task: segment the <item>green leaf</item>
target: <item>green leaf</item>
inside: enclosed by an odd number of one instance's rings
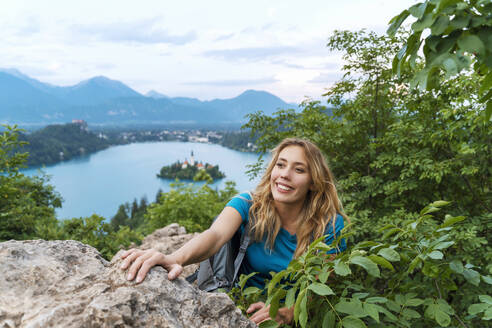
[[[299,316],[299,320],[302,328],[306,327],[307,323],[308,316],[307,309],[307,297],[304,296],[301,302],[301,311]]]
[[[412,30],[415,32],[423,31],[423,30],[432,26],[434,22],[433,14],[431,13],[427,14],[425,14],[422,18],[415,22],[411,25]]]
[[[450,241],[448,242],[441,242],[437,244],[437,245],[432,248],[435,250],[439,250],[444,249],[449,247],[455,243],[454,241]]]
[[[391,24],[387,31],[387,34],[391,36],[394,36],[396,32],[401,25],[406,19],[410,14],[411,13],[407,10],[405,10],[398,15],[394,17],[390,20],[389,24]]]
[[[297,293],[297,287],[293,287],[289,289],[286,296],[285,306],[288,308],[290,308],[294,305],[295,301],[296,291]]]
[[[492,277],[488,276],[483,276],[483,275],[481,276],[483,281],[488,284],[492,284]]]
[[[366,303],[385,303],[389,300],[387,298],[383,297],[370,297],[365,300]]]
[[[477,53],[481,55],[484,55],[486,50],[485,51],[485,46],[482,41],[478,36],[471,34],[463,34],[458,40],[457,42],[460,49],[466,52],[471,53]]]
[[[492,318],[492,307],[489,307],[484,313],[484,317],[483,315],[482,320],[491,320]]]
[[[270,320],[264,321],[259,324],[259,328],[274,328],[279,327],[279,323],[278,323],[274,320]]]
[[[242,293],[244,296],[248,296],[259,292],[261,290],[257,287],[249,287],[245,289],[244,290]]]
[[[360,256],[355,256],[350,259],[350,263],[358,265],[362,267],[371,275],[375,277],[379,277],[380,276],[380,272],[378,266],[372,261],[368,258]]]
[[[432,259],[442,259],[443,257],[443,253],[439,251],[432,251],[432,252],[428,254],[428,258],[429,257]]]
[[[386,315],[386,316],[389,320],[394,322],[398,321],[398,318],[392,313],[385,308],[383,307],[382,306],[379,310],[379,312],[380,312]]]
[[[319,274],[319,279],[321,283],[325,284],[329,277],[330,273],[326,271],[327,272],[321,272],[323,273]]]
[[[358,299],[353,299],[349,302],[344,300],[342,300],[338,303],[335,305],[335,309],[339,312],[345,313],[351,315],[357,316],[358,317],[362,317],[366,316],[366,314],[363,309],[361,301]]]
[[[489,308],[488,304],[482,303],[476,303],[478,304],[473,304],[468,307],[468,313],[471,315],[475,315],[481,312],[483,312],[487,309]]]
[[[279,288],[275,293],[273,297],[270,302],[270,305],[269,314],[271,318],[275,318],[277,314],[278,310],[280,306],[280,298],[285,295],[285,290],[281,288]]]
[[[434,22],[434,23],[431,27],[431,34],[434,35],[441,35],[446,30],[449,25],[449,23],[450,21],[448,16],[446,15],[440,15]]]
[[[353,293],[352,296],[352,298],[363,299],[369,295],[369,293]]]
[[[306,295],[307,289],[303,289],[299,294],[297,298],[295,303],[294,314],[294,318],[295,322],[299,322],[299,318],[301,311],[301,301],[306,298]]]
[[[440,201],[436,201],[429,205],[435,207],[439,207],[439,208],[447,205],[451,203],[448,201],[438,200]]]
[[[492,99],[491,99],[487,101],[485,115],[485,121],[487,122],[491,119],[492,115]]]
[[[389,248],[386,248],[382,249],[376,254],[380,255],[386,259],[386,260],[394,262],[394,261],[398,261],[400,260],[400,256],[398,252],[393,249]]]
[[[440,208],[429,205],[430,206],[426,206],[420,213],[421,217],[422,216],[426,214],[432,213],[440,210]],[[427,75],[424,69],[423,71],[422,69],[421,73]],[[424,85],[423,87],[425,87]]]
[[[447,327],[451,322],[451,320],[450,316],[446,313],[440,310],[441,309],[436,309],[435,314],[435,319],[438,324],[443,327]]]
[[[283,270],[285,271],[281,271],[275,274],[272,279],[268,285],[268,295],[271,295],[275,287],[280,281],[287,273],[287,271]]]
[[[406,308],[404,308],[402,312],[402,315],[407,318],[412,319],[417,319],[421,317],[420,313],[412,309]]]
[[[492,71],[490,71],[483,79],[481,82],[481,87],[480,85],[479,93],[482,94],[492,88]]]
[[[446,217],[445,221],[440,226],[440,228],[444,228],[452,225],[458,222],[465,220],[465,217],[463,216],[459,216],[455,217],[449,216],[450,217]]]
[[[242,291],[248,279],[257,273],[258,272],[253,272],[247,275],[242,275],[241,274],[240,279],[239,286],[240,284],[240,288]]]
[[[382,257],[375,255],[369,255],[368,258],[374,262],[390,270],[394,271],[394,269],[391,263]]]
[[[324,284],[318,283],[317,282],[308,286],[308,289],[319,295],[323,296],[334,295],[334,293],[331,288]]]
[[[403,304],[406,306],[418,306],[424,303],[424,300],[416,298],[413,298],[408,300]]]
[[[334,328],[335,324],[335,315],[333,311],[329,311],[325,313],[322,324],[322,328]]]
[[[365,312],[371,317],[379,323],[379,315],[378,308],[376,305],[369,303],[364,303],[363,306]]]
[[[402,230],[398,228],[394,228],[389,230],[382,236],[382,238],[383,240],[388,238],[396,233],[397,233]]]
[[[466,280],[470,283],[476,286],[478,286],[480,281],[480,275],[477,271],[470,269],[464,269],[463,271],[463,275]]]
[[[356,317],[352,316],[347,316],[342,319],[342,324],[344,328],[365,328],[367,327],[363,321]]]
[[[448,55],[446,59],[443,60],[442,65],[442,66],[446,72],[446,76],[448,77],[453,76],[458,73],[458,63],[456,59],[456,56],[452,55]]]
[[[492,305],[492,297],[488,295],[479,295],[479,298],[481,302],[486,303],[490,305]]]
[[[425,3],[419,3],[412,6],[408,9],[411,15],[418,19],[422,18],[423,14],[424,15],[426,7],[427,7],[427,3],[423,2]]]
[[[337,264],[336,262],[334,268],[336,274],[342,276],[346,276],[350,274],[351,274],[351,270],[349,266],[346,263],[339,260],[336,260]]]
[[[412,260],[412,261],[409,266],[408,273],[412,273],[417,266],[418,265],[421,263],[422,259],[418,256],[416,257]]]
[[[457,260],[454,260],[450,262],[449,266],[451,270],[459,274],[462,274],[464,269],[461,261]]]
[[[388,224],[384,226],[379,229],[378,228],[378,232],[381,232],[390,228],[395,228],[396,226],[392,224]]]

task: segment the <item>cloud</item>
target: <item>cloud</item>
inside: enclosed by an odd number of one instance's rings
[[[29,18],[25,20],[20,24],[18,29],[17,31],[18,35],[26,36],[27,35],[31,35],[35,33],[37,33],[41,31],[41,25],[38,17],[32,16],[29,17]]]
[[[271,62],[272,64],[281,65],[288,68],[299,69],[306,69],[307,67],[302,65],[296,64],[288,61],[286,60],[280,59],[278,60],[272,60]]]
[[[228,49],[212,50],[204,52],[203,55],[210,57],[222,59],[232,61],[245,60],[250,61],[254,61],[264,59],[281,55],[288,55],[297,54],[304,51],[302,48],[287,46],[276,46],[272,47],[252,47],[246,48]]]
[[[196,81],[183,83],[183,85],[202,86],[206,85],[211,86],[243,86],[263,84],[269,84],[274,83],[280,81],[273,77],[264,77],[266,78],[252,79],[243,79],[221,80],[200,81]]]
[[[159,16],[154,18],[131,21],[132,22],[98,24],[90,25],[73,25],[72,30],[79,33],[88,35],[103,41],[120,42],[132,42],[146,44],[165,43],[177,45],[182,45],[194,41],[197,37],[195,31],[191,31],[184,34],[173,34],[158,25],[163,20]]]
[[[322,84],[332,83],[337,81],[341,79],[344,73],[340,72],[328,72],[326,73],[321,73],[317,76],[307,82],[309,83]]]
[[[218,36],[214,41],[223,41],[228,40],[234,37],[235,35],[235,33],[229,33],[231,34],[226,34]]]

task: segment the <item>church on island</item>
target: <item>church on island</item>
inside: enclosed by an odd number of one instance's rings
[[[189,160],[185,158],[184,162],[181,163],[179,160],[173,164],[161,168],[160,173],[156,175],[161,178],[170,179],[189,180],[193,180],[199,171],[203,171],[207,173],[214,180],[220,179],[225,177],[224,173],[220,171],[218,165],[212,165],[208,163],[204,164],[195,160],[193,151],[191,151],[191,155]]]

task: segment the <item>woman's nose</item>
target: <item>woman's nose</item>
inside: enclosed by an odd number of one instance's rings
[[[283,168],[280,173],[280,176],[285,179],[288,179],[290,175],[290,170],[287,168]]]

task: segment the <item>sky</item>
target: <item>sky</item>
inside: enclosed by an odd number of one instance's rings
[[[0,68],[14,68],[40,81],[62,86],[73,85],[95,76],[103,76],[120,81],[142,94],[153,90],[171,97],[193,97],[202,100],[232,98],[249,89],[269,91],[288,102],[300,102],[308,97],[316,99],[342,75],[340,69],[342,62],[340,53],[330,53],[326,46],[327,40],[334,30],[358,30],[364,28],[383,34],[391,18],[418,1],[412,0],[262,0],[234,1],[229,0],[185,1],[153,0],[128,1],[98,0],[71,1],[63,0],[0,0]]]

